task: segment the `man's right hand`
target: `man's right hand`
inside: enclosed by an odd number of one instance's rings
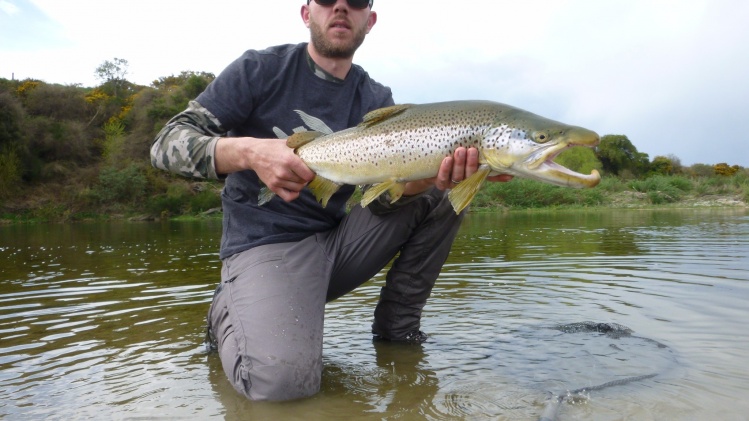
[[[241,138],[222,138],[216,143],[215,166],[218,174],[224,174],[244,170],[253,170],[267,187],[285,201],[289,202],[297,198],[304,187],[314,178],[315,174],[294,152],[291,148],[287,147],[285,139],[261,139],[245,137]]]

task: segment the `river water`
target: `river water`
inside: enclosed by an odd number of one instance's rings
[[[313,398],[287,403],[252,403],[236,394],[224,377],[217,357],[203,348],[204,318],[221,267],[217,255],[220,221],[135,223],[121,222],[0,226],[0,419],[275,419],[312,421],[333,419],[536,420],[546,411],[559,420],[690,419],[746,420],[749,409],[749,214],[745,209],[707,209],[699,210],[620,210],[471,214],[466,219],[423,315],[422,329],[431,335],[421,347],[372,342],[369,328],[383,274],[327,307],[322,391]]]

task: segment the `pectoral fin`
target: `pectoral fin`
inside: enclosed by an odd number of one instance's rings
[[[274,197],[275,197],[275,193],[265,186],[264,186],[260,189],[258,197],[258,206],[262,206],[267,203]]]
[[[459,214],[464,208],[468,206],[478,192],[491,171],[491,168],[485,164],[479,167],[476,173],[461,182],[448,193],[448,197],[456,213]]]
[[[341,186],[341,185],[318,175],[317,174],[313,180],[307,186],[313,193],[317,201],[321,203],[323,207],[326,207],[330,198]]]
[[[363,193],[362,197],[361,206],[365,207],[384,193],[387,192],[391,195],[391,203],[393,203],[400,199],[405,189],[405,183],[394,180],[389,180],[384,182],[373,185]]]
[[[399,105],[395,105],[374,110],[366,114],[363,118],[362,123],[358,126],[370,127],[382,122],[399,114],[406,110],[412,106],[411,104],[401,104]]]
[[[325,135],[319,132],[313,131],[304,131],[292,135],[287,139],[286,144],[289,148],[295,149],[305,144],[310,142],[319,137]]]
[[[326,207],[331,196],[339,189],[341,185],[317,175],[315,177],[307,186],[313,194],[317,201],[321,203],[323,207]],[[269,202],[269,201],[277,195],[266,186],[262,186],[259,192],[258,199],[258,206],[262,206]]]

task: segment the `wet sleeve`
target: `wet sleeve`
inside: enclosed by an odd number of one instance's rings
[[[218,179],[214,160],[216,144],[220,137],[225,136],[226,132],[216,117],[204,107],[196,101],[190,101],[186,110],[173,117],[157,135],[151,147],[151,163],[156,168],[166,170],[187,177],[209,179]]]

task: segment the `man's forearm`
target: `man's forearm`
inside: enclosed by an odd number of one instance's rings
[[[190,101],[187,109],[171,119],[159,133],[152,144],[151,151],[151,162],[154,167],[165,170],[188,177],[215,179],[219,178],[215,165],[215,153],[217,140],[225,133],[218,120],[207,110],[195,101]]]

